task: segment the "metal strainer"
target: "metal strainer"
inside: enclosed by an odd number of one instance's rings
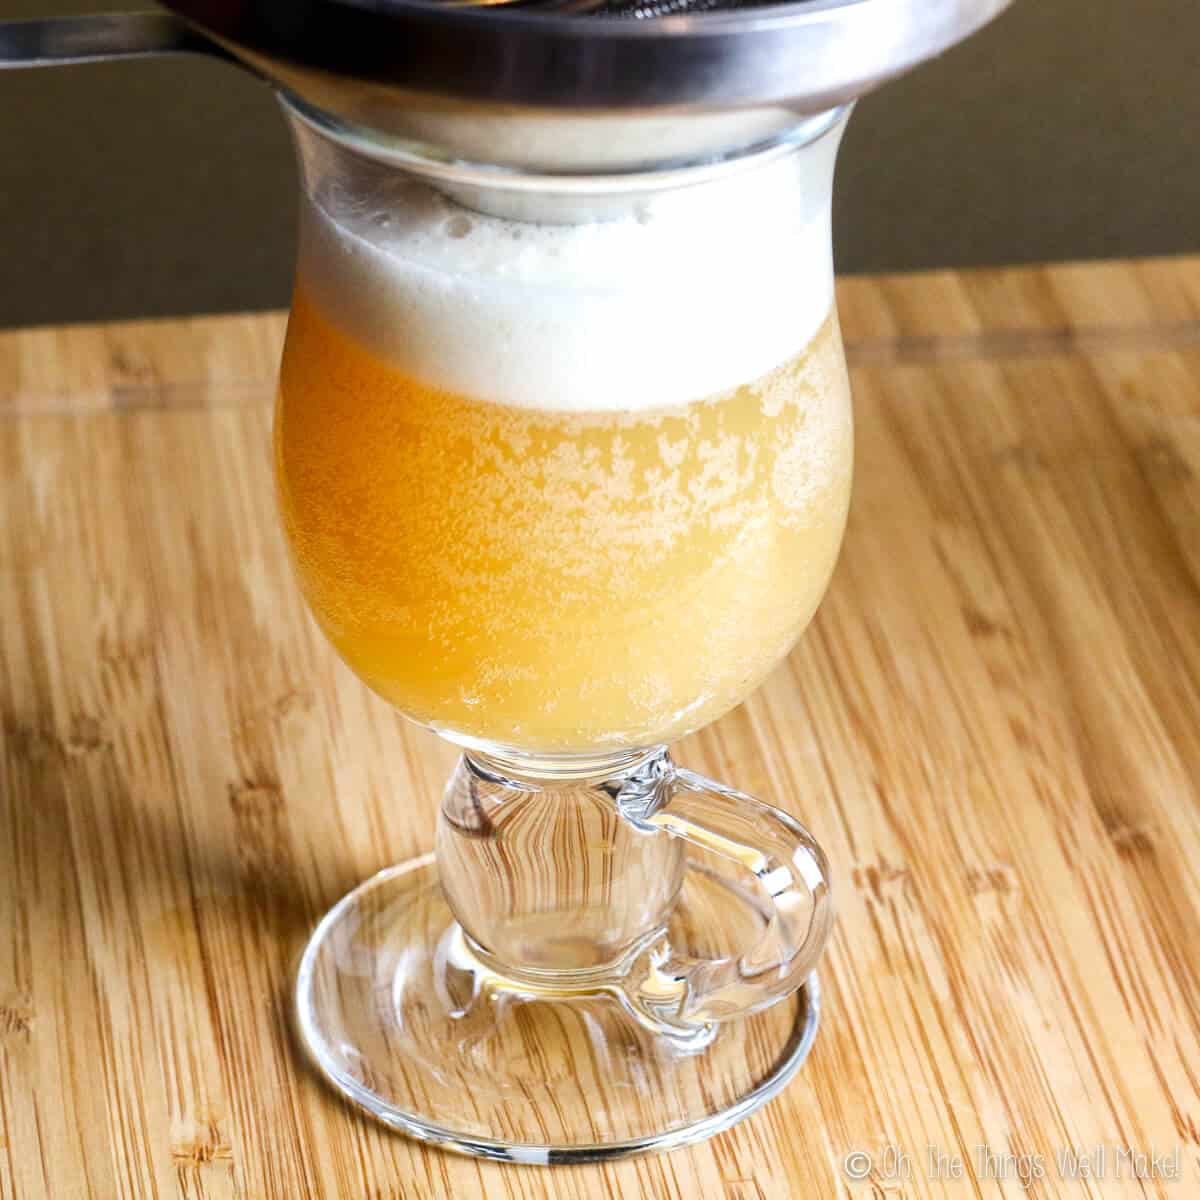
[[[1007,7],[1007,0],[534,0],[166,0],[167,12],[0,23],[0,67],[40,65],[176,51],[224,53],[293,94],[314,118],[430,160],[483,162],[507,169],[553,173],[630,171],[706,160],[772,141],[809,117],[843,105],[964,38]]]

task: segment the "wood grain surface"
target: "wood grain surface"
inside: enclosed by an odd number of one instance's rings
[[[602,1167],[508,1168],[437,1153],[379,1129],[334,1098],[303,1066],[287,1031],[291,961],[318,913],[370,872],[426,849],[452,750],[393,714],[340,666],[308,620],[286,565],[270,490],[268,444],[281,315],[21,331],[0,335],[0,1190],[3,1198],[672,1197],[1196,1197],[1200,1186],[1200,259],[847,280],[839,290],[857,404],[857,491],[841,563],[818,619],[785,666],[746,704],[680,748],[680,760],[790,807],[824,840],[836,874],[840,922],[824,967],[826,1018],[810,1063],[780,1099],[736,1129],[698,1147]],[[1107,1149],[1088,1180],[1055,1155],[1073,1146]]]

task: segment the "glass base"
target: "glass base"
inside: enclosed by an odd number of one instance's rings
[[[299,1035],[319,1070],[341,1094],[395,1130],[460,1152],[521,1163],[583,1162],[670,1148],[709,1137],[743,1119],[780,1091],[804,1062],[815,1036],[820,1012],[815,974],[799,992],[761,1013],[701,1030],[689,1039],[672,1038],[646,1026],[623,1002],[617,977],[589,972],[557,980],[554,987],[499,976],[475,955],[442,897],[432,854],[380,872],[342,899],[319,923],[301,959],[296,994]],[[708,956],[748,944],[747,931],[764,925],[762,905],[735,883],[692,862],[667,931],[674,950]]]

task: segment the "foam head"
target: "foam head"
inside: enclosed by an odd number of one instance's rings
[[[469,209],[420,180],[363,166],[363,178],[330,178],[311,196],[302,222],[300,284],[335,322],[399,370],[428,386],[507,405],[573,412],[636,410],[677,406],[752,382],[799,352],[828,316],[834,294],[829,217],[837,130],[814,143],[715,180],[643,196],[616,219],[565,225],[517,221]]]

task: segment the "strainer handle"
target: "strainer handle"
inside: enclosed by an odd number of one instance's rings
[[[170,53],[202,53],[233,62],[231,56],[170,13],[148,11],[0,21],[0,69],[57,66],[151,56]]]
[[[810,833],[788,813],[674,765],[665,755],[654,766],[656,777],[617,796],[618,811],[641,829],[683,839],[699,848],[742,866],[764,896],[766,925],[756,944],[734,957],[703,959],[674,954],[665,935],[643,950],[625,976],[623,991],[636,1013],[656,1027],[688,1036],[706,1025],[748,1015],[768,1007],[796,991],[815,968],[832,929],[833,911],[829,869],[824,853]]]

